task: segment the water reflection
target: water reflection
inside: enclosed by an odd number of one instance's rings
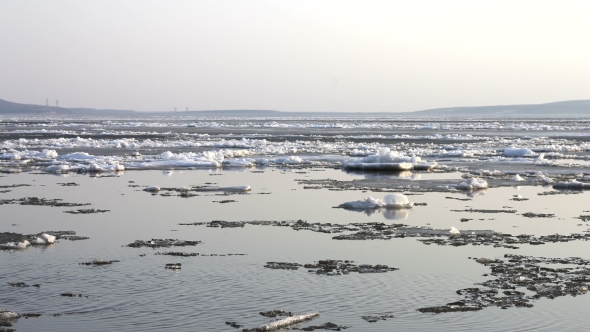
[[[483,196],[486,194],[487,190],[488,189],[479,189],[481,190],[466,191],[463,193],[467,194],[465,195],[471,198],[474,198],[478,196]]]
[[[421,179],[421,174],[410,172],[412,171],[372,171],[352,170],[343,170],[346,174],[353,175],[357,175],[361,176],[366,179],[382,178],[395,179],[413,180],[417,180]]]
[[[410,211],[410,209],[383,209],[382,213],[385,219],[390,220],[396,220],[407,219],[409,215]]]
[[[393,209],[379,208],[377,209],[355,210],[349,210],[347,211],[361,212],[365,214],[369,217],[381,213],[385,219],[390,220],[394,220],[407,219],[411,210],[412,209]]]

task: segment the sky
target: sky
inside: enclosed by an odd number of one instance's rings
[[[502,1],[486,1],[306,0],[287,1],[231,0],[115,0],[86,1],[74,0],[0,0],[0,99],[21,103],[44,104],[47,98],[52,106],[59,99],[59,106],[146,111],[196,110],[251,109],[314,112],[404,112],[443,107],[542,103],[566,100],[590,99],[590,1]]]

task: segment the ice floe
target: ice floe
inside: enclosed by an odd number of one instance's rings
[[[394,209],[405,209],[413,207],[413,203],[409,202],[408,198],[406,195],[394,193],[396,194],[387,194],[383,199],[377,199],[369,196],[362,200],[352,201],[346,202],[339,205],[338,207],[348,210],[358,210],[356,211],[379,209],[379,208]]]
[[[554,184],[553,187],[555,189],[574,189],[579,190],[586,189],[590,189],[590,183],[588,183],[580,182],[574,179],[566,182],[559,182]]]
[[[487,189],[488,187],[488,183],[486,180],[478,178],[471,178],[466,181],[456,185],[456,188],[462,190],[474,190]]]

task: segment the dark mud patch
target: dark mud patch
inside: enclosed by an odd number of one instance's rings
[[[519,235],[504,234],[490,230],[460,230],[458,234],[453,234],[447,229],[435,229],[423,227],[409,227],[403,224],[388,224],[376,222],[366,223],[337,224],[325,223],[309,223],[303,220],[271,221],[258,220],[254,221],[224,221],[217,220],[210,222],[198,222],[179,225],[202,226],[224,228],[241,228],[249,225],[283,227],[289,227],[295,231],[305,230],[322,233],[332,234],[337,233],[347,233],[333,236],[332,240],[389,240],[402,238],[424,238],[418,240],[428,245],[433,244],[447,246],[484,245],[496,248],[519,249],[519,245],[542,245],[546,243],[563,243],[573,241],[585,241],[590,240],[590,234],[573,233],[569,235],[554,234],[542,236],[536,236],[523,234]],[[473,219],[463,219],[460,221],[468,221]]]
[[[332,276],[339,275],[345,275],[352,272],[363,273],[384,273],[399,270],[396,268],[390,267],[386,265],[371,265],[367,264],[355,265],[353,261],[345,260],[333,260],[330,259],[326,260],[320,260],[315,263],[309,264],[304,264],[281,262],[269,262],[263,267],[273,269],[296,270],[300,267],[307,269],[309,273],[314,273],[318,275],[328,275]]]
[[[457,210],[451,210],[449,211],[456,212],[460,212],[479,213],[507,213],[512,214],[518,212],[515,210],[509,210],[489,209],[475,209],[469,208],[471,209]]]
[[[580,215],[579,217],[575,217],[573,218],[579,219],[585,222],[590,221],[590,215]]]
[[[90,209],[80,209],[67,211],[63,211],[64,213],[75,214],[92,214],[101,213],[110,212],[110,210],[102,210],[94,208]]]
[[[289,317],[295,315],[291,312],[289,312],[282,310],[269,310],[271,311],[267,311],[259,312],[259,314],[265,317],[274,318],[278,316],[282,316]]]
[[[561,195],[566,195],[581,194],[584,192],[580,191],[576,191],[562,190],[553,190],[555,191],[550,191],[538,193],[537,195],[542,196]]]
[[[544,298],[552,299],[563,296],[575,296],[587,294],[590,283],[590,271],[588,267],[590,260],[575,257],[567,258],[553,258],[537,257],[506,254],[503,259],[492,259],[479,258],[474,260],[489,267],[490,271],[488,275],[496,278],[477,284],[486,287],[485,289],[475,288],[460,289],[456,293],[463,298],[459,301],[440,306],[421,308],[417,311],[432,313],[441,313],[461,311],[475,311],[491,306],[495,306],[505,309],[512,307],[523,308],[533,307],[532,302]],[[570,267],[558,266],[565,265]]]
[[[92,295],[80,294],[76,294],[68,292],[64,293],[62,293],[59,295],[63,297],[78,298],[85,298],[96,297],[98,296]]]
[[[154,254],[157,255],[165,255],[179,257],[190,257],[199,256],[199,253],[178,252],[177,252],[174,251],[170,252],[158,252]]]
[[[80,185],[74,182],[69,182],[67,183],[57,183],[57,185],[69,187],[75,186],[79,186]]]
[[[227,321],[225,324],[237,329],[239,329],[245,326],[243,325],[241,325],[236,322]]]
[[[95,259],[91,261],[79,263],[79,265],[94,266],[99,266],[110,265],[116,262],[121,262],[118,260],[109,260]]]
[[[148,247],[152,248],[169,247],[193,246],[201,244],[201,241],[190,241],[174,239],[152,239],[147,241],[141,240],[137,240],[134,242],[127,245],[127,247],[137,248]]]
[[[65,202],[61,199],[49,199],[34,197],[24,197],[26,198],[0,200],[0,205],[9,204],[14,204],[35,206],[39,206],[62,207],[70,207],[83,206],[90,205],[90,203],[71,203]]]
[[[471,198],[460,198],[447,196],[447,197],[444,198],[447,199],[456,200],[463,201],[470,201],[473,199]]]
[[[523,213],[522,216],[530,218],[553,218],[556,216],[553,214],[547,214],[539,213],[525,212],[527,213]]]
[[[362,316],[361,318],[366,321],[370,323],[374,323],[381,320],[386,320],[389,318],[394,318],[394,315],[392,314],[386,314],[384,315],[372,315]]]
[[[328,322],[325,323],[321,325],[319,325],[310,326],[299,328],[293,328],[293,330],[309,331],[322,330],[335,331],[339,331],[350,328],[350,326],[338,325],[334,323]]]
[[[444,237],[423,239],[418,240],[425,244],[429,245],[433,244],[447,246],[461,246],[472,245],[476,246],[480,245],[491,246],[495,248],[520,249],[519,245],[542,245],[546,243],[562,243],[579,240],[586,241],[590,239],[590,234],[579,234],[563,235],[557,234],[535,237],[537,236],[523,234],[514,236],[510,234],[495,233],[491,234],[464,234]]]
[[[223,200],[219,201],[211,201],[213,202],[222,204],[231,203],[235,203],[238,201],[234,200]]]
[[[30,285],[24,282],[8,282],[8,286],[9,285],[12,287],[24,288],[25,287],[35,287],[40,288],[41,284],[37,283],[36,284],[32,284]]]
[[[0,189],[14,188],[21,187],[29,187],[33,185],[27,184],[14,184],[12,185],[0,185]]]

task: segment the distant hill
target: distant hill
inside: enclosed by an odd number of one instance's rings
[[[15,103],[0,99],[0,114],[30,115],[104,115],[114,115],[118,114],[125,115],[138,113],[130,110],[106,110],[87,108],[66,108],[51,106]]]
[[[460,117],[530,117],[534,116],[539,117],[590,117],[590,100],[578,100],[574,101],[565,101],[542,104],[507,105],[491,106],[442,108],[413,112],[413,114],[420,116],[437,116]]]
[[[15,103],[0,99],[0,114],[31,115],[126,115],[149,116],[199,116],[222,117],[380,117],[384,118],[399,117],[453,117],[476,118],[505,117],[590,117],[590,100],[565,101],[542,104],[507,105],[491,106],[439,108],[413,112],[361,112],[357,113],[343,112],[286,112],[271,110],[211,110],[176,112],[138,112],[130,110],[111,110],[87,108],[66,108],[51,106]]]

